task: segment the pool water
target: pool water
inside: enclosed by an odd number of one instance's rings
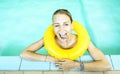
[[[104,0],[90,0],[92,1],[86,0],[41,0],[0,0],[0,45],[0,56],[18,56],[26,47],[35,42],[43,37],[44,33],[47,28],[52,22],[51,17],[55,10],[60,9],[66,9],[70,11],[72,15],[73,19],[83,24],[88,31],[91,38],[91,40],[96,46],[97,47],[106,54],[120,54],[120,37],[120,24],[119,26],[120,20],[120,1],[116,0],[108,0],[110,1]],[[37,53],[44,54],[48,54],[44,47],[42,49],[37,52]]]

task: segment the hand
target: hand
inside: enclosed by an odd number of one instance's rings
[[[55,62],[56,66],[59,67],[59,70],[69,70],[74,68],[78,68],[80,65],[80,63],[72,61],[73,60],[66,59],[62,59],[64,60],[61,60],[57,62]]]
[[[51,62],[54,63],[58,61],[58,59],[54,57],[50,56],[47,56],[46,59],[47,62]]]

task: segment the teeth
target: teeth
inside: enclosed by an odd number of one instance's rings
[[[67,37],[67,33],[66,33],[63,35],[62,35],[59,33],[60,38],[62,39],[66,39]]]

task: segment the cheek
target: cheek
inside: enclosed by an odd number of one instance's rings
[[[72,29],[72,27],[66,27],[66,31],[70,32]]]
[[[54,28],[54,33],[57,34],[57,33],[59,30],[60,29]]]

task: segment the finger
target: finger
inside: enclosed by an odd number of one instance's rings
[[[55,64],[62,64],[64,62],[55,62]]]
[[[59,67],[59,65],[55,65],[55,67]]]
[[[58,62],[54,64],[58,65],[61,65],[63,63],[60,62]]]
[[[61,66],[61,64],[57,64],[54,66],[59,67]]]
[[[59,63],[55,64],[56,67],[60,67],[62,64],[61,63],[57,64]]]
[[[60,61],[56,61],[58,62],[54,62],[56,63],[60,63]]]
[[[60,63],[55,63],[55,65],[60,65]]]
[[[59,62],[59,58],[58,60],[56,57],[55,62]]]
[[[63,68],[63,65],[60,65],[57,67],[62,68]]]
[[[59,64],[55,64],[56,67],[59,67]]]
[[[59,68],[59,70],[63,70],[63,68]]]

